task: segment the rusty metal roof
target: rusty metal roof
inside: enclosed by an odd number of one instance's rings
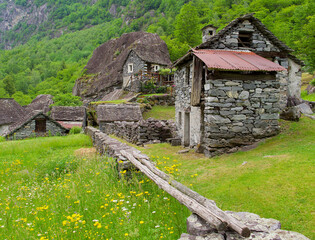
[[[212,69],[216,69],[234,71],[282,71],[287,69],[279,65],[252,52],[248,51],[219,50],[212,50],[204,49],[202,50],[193,50],[193,54],[196,56],[206,64],[208,68]]]

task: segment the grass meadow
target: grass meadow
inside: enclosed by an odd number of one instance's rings
[[[186,231],[185,220],[189,215],[188,210],[160,189],[150,180],[138,172],[131,180],[119,179],[114,162],[110,158],[98,156],[92,151],[90,138],[81,134],[62,137],[39,138],[20,141],[0,142],[0,239],[119,239],[178,239],[181,233]]]

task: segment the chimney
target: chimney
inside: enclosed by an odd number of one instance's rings
[[[217,27],[216,27],[212,25],[208,25],[206,26],[201,29],[202,31],[202,41],[203,43],[208,41],[210,38],[216,34]]]

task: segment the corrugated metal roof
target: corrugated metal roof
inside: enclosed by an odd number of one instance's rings
[[[287,69],[279,65],[252,52],[248,51],[219,50],[210,50],[204,49],[202,50],[193,50],[193,54],[196,56],[206,64],[208,68],[213,69],[227,70],[234,71],[282,71]]]

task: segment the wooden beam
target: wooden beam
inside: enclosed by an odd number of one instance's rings
[[[200,100],[202,85],[202,79],[203,67],[203,63],[200,59],[195,56],[193,56],[193,73],[192,80],[191,99],[191,105],[193,106],[197,106],[200,104]]]

